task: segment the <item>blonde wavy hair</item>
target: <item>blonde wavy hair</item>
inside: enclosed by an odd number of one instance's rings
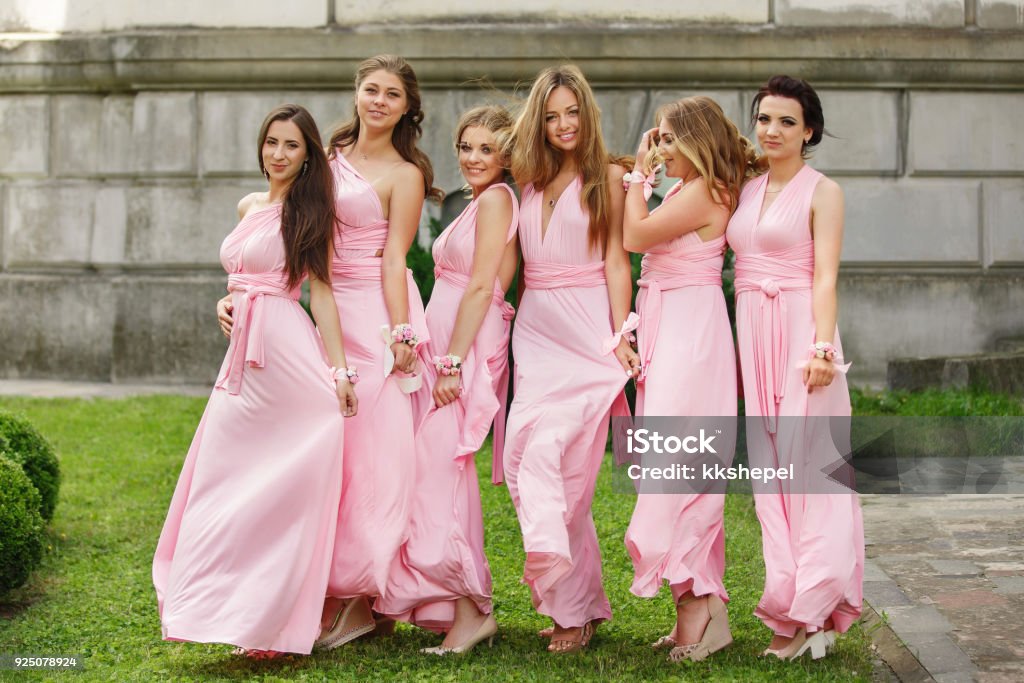
[[[733,122],[727,118],[720,106],[711,98],[704,96],[693,96],[661,106],[655,114],[655,125],[660,126],[663,119],[676,137],[672,144],[676,151],[691,162],[706,184],[714,201],[734,212],[738,202],[743,181],[756,173],[758,162],[755,148],[739,131]],[[663,161],[657,147],[652,147],[643,164],[648,171]]]
[[[575,95],[579,106],[579,127],[574,155],[582,180],[581,203],[589,212],[588,240],[592,248],[604,252],[608,237],[611,208],[607,166],[620,160],[609,154],[605,146],[600,124],[600,111],[592,91],[581,71],[574,65],[563,65],[544,69],[538,74],[514,125],[510,150],[511,172],[520,189],[532,184],[538,189],[544,188],[557,176],[564,154],[547,143],[545,115],[548,98],[557,87],[565,87]]]
[[[508,154],[514,121],[510,113],[503,107],[496,105],[485,105],[475,107],[463,113],[457,124],[454,139],[456,153],[463,134],[467,128],[480,126],[489,131],[494,135],[497,148],[500,152],[502,168],[506,170],[501,181],[506,182],[511,179]]]

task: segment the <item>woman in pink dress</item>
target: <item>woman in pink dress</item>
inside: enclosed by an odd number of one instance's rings
[[[488,105],[467,111],[458,123],[456,139],[460,168],[474,199],[433,243],[436,280],[425,315],[433,358],[425,373],[429,404],[418,424],[416,438],[417,474],[407,541],[401,549],[399,566],[392,572],[385,596],[377,601],[378,611],[446,635],[440,646],[422,650],[429,654],[463,653],[498,631],[492,612],[490,571],[484,551],[483,519],[474,457],[494,423],[497,429],[493,447],[499,459],[508,381],[508,339],[513,309],[503,298],[516,272],[517,254],[518,201],[505,181],[507,163],[501,149],[511,130],[512,118],[503,108]]]
[[[735,352],[721,281],[727,225],[754,156],[753,149],[715,102],[706,97],[690,97],[661,107],[654,118],[658,126],[643,135],[626,198],[623,237],[626,249],[644,253],[637,306],[641,321],[638,334],[642,373],[637,392],[637,414],[645,416],[737,416]],[[732,642],[725,607],[728,597],[723,583],[724,565],[723,492],[645,492],[642,486],[625,540],[635,571],[632,592],[639,597],[655,597],[664,582],[670,585],[676,608],[674,629],[654,645],[672,648],[670,658],[699,661]],[[645,179],[656,163],[663,163],[666,177],[679,178],[656,211],[648,212]],[[717,457],[727,465],[733,456],[731,447],[717,449]]]
[[[413,409],[409,394],[417,390],[427,347],[417,345],[428,338],[422,302],[405,259],[416,233],[425,197],[441,197],[434,187],[431,163],[417,146],[423,116],[417,78],[406,60],[394,55],[378,55],[362,62],[356,72],[354,117],[331,134],[328,159],[334,176],[337,225],[331,280],[339,315],[350,322],[344,328],[347,357],[360,370],[362,406],[359,415],[346,425],[342,491],[332,569],[323,614],[323,633],[316,647],[330,650],[373,631],[393,628],[393,621],[376,619],[371,611],[372,600],[385,593],[388,576],[406,534],[415,463]],[[222,323],[230,324],[229,311],[220,310]]]
[[[848,417],[851,409],[837,326],[836,288],[843,229],[843,192],[837,184],[804,163],[809,150],[821,141],[825,122],[817,93],[803,81],[777,75],[758,91],[751,108],[756,134],[769,171],[746,184],[726,236],[736,255],[737,331],[747,417],[748,452],[752,466],[793,466],[801,480],[755,490],[755,505],[761,523],[766,571],[765,590],[755,613],[775,634],[765,653],[789,660],[810,650],[814,658],[822,657],[838,632],[844,632],[860,616],[864,549],[862,520],[858,499],[853,492],[827,492],[823,477],[812,476],[822,467],[840,461],[829,431],[829,418]]]
[[[315,122],[304,108],[284,104],[267,117],[259,135],[259,165],[269,181],[269,192],[247,195],[239,204],[240,223],[224,241],[220,252],[237,318],[221,371],[185,461],[156,550],[153,573],[165,639],[232,643],[251,656],[266,656],[279,652],[309,653],[320,630],[321,607],[330,571],[341,487],[343,415],[355,415],[354,371],[348,368],[330,282],[330,253],[333,230],[332,180]],[[298,302],[300,282],[309,273],[312,310],[320,335]]]
[[[526,557],[524,580],[530,587],[535,609],[552,619],[550,652],[570,652],[587,646],[596,624],[612,615],[601,581],[601,559],[591,509],[595,482],[603,458],[613,404],[625,415],[623,384],[638,371],[639,361],[626,338],[637,321],[630,313],[631,275],[628,255],[622,247],[623,168],[613,162],[602,140],[599,111],[588,83],[576,66],[547,68],[538,75],[514,129],[511,166],[522,195],[519,232],[524,264],[525,286],[513,336],[515,367],[515,396],[509,412],[504,458],[504,471],[523,534]]]

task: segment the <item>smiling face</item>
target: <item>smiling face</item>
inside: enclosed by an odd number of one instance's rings
[[[292,181],[301,173],[307,154],[305,140],[298,126],[292,120],[278,120],[272,122],[267,130],[267,134],[261,147],[261,154],[264,167],[271,180],[288,183]]]
[[[400,77],[382,69],[370,73],[360,82],[356,95],[356,109],[361,124],[371,128],[387,129],[395,127],[409,108],[407,96]]]
[[[571,153],[577,148],[580,123],[580,108],[577,96],[568,88],[561,85],[552,90],[546,102],[544,118],[545,124],[545,136],[548,143],[554,148],[564,153]]]
[[[800,157],[805,143],[811,139],[812,130],[805,126],[802,107],[799,101],[786,97],[767,95],[760,101],[755,122],[755,131],[758,143],[767,158],[771,161]]]
[[[694,173],[695,169],[692,163],[683,153],[678,143],[675,131],[670,126],[667,119],[663,118],[659,121],[658,138],[658,155],[662,160],[665,177],[686,178]]]
[[[460,169],[475,196],[502,178],[504,170],[500,151],[494,133],[482,126],[469,126],[463,131],[458,144],[458,157]]]

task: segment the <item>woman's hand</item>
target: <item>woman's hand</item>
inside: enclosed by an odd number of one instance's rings
[[[416,366],[417,356],[413,347],[403,342],[393,342],[390,347],[395,357],[394,369],[407,374],[413,373]]]
[[[823,358],[812,358],[803,369],[803,380],[810,394],[814,387],[823,387],[828,386],[832,383],[835,373],[835,368],[832,361],[827,360]]]
[[[233,311],[232,296],[229,294],[218,301],[216,307],[218,320],[221,330],[225,337],[230,338],[233,321]]]
[[[346,417],[351,417],[357,415],[358,403],[354,387],[348,380],[342,379],[337,382],[336,392],[339,402],[340,412]]]
[[[646,131],[642,136],[637,149],[634,166],[634,170],[642,172],[645,176],[649,173],[650,169],[645,168],[644,164],[651,149],[654,145],[654,139],[658,132],[658,128],[653,128]]]
[[[627,339],[624,336],[620,341],[614,352],[621,365],[629,378],[637,378],[640,373],[640,359],[638,355],[631,346]]]
[[[456,400],[461,395],[461,377],[458,375],[439,375],[435,384],[432,392],[435,404],[438,408],[442,407]]]

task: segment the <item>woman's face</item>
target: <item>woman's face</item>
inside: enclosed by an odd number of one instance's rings
[[[805,126],[802,108],[799,102],[792,98],[769,95],[760,100],[755,125],[755,131],[758,143],[769,161],[787,159],[801,156],[803,145],[812,136],[812,130]]]
[[[473,191],[474,196],[501,179],[504,171],[500,152],[494,134],[484,126],[469,126],[463,131],[458,144],[458,159],[461,172]]]
[[[558,86],[550,94],[545,105],[545,112],[544,116],[546,141],[554,148],[564,153],[572,153],[578,145],[578,135],[580,123],[580,109],[577,97],[568,87]]]
[[[394,128],[408,109],[407,95],[401,80],[398,76],[385,70],[381,69],[368,74],[360,84],[356,94],[357,113],[361,124],[369,128],[385,130]]]
[[[307,151],[305,141],[299,127],[291,120],[279,120],[271,122],[261,151],[264,167],[271,180],[288,183],[300,174],[307,155]]]
[[[663,161],[663,171],[666,177],[685,178],[694,170],[693,165],[685,155],[683,155],[676,144],[677,137],[674,131],[668,124],[667,120],[663,118],[659,121],[658,138],[658,152]]]

